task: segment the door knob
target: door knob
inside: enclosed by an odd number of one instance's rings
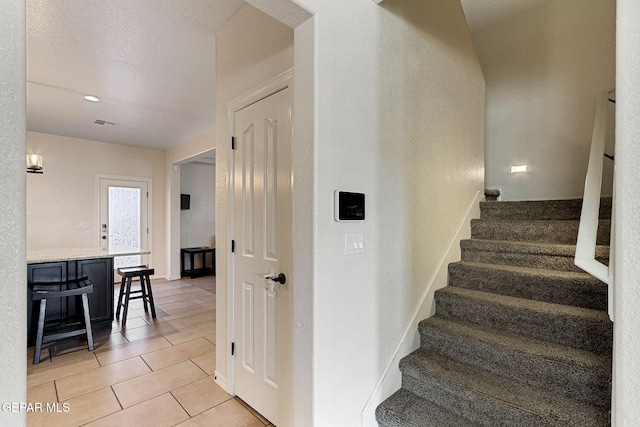
[[[107,237],[108,236],[104,235],[102,237],[103,240],[107,239]]]
[[[285,284],[286,280],[286,277],[284,273],[280,273],[276,278],[275,276],[269,277],[265,277],[265,279],[273,281],[281,284]]]

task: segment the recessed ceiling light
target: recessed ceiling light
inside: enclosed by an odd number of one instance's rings
[[[92,95],[85,95],[84,98],[85,100],[93,102],[97,102],[101,100],[97,97]]]

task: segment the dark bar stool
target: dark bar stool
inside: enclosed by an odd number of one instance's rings
[[[48,282],[34,283],[32,289],[32,301],[40,301],[38,324],[33,364],[38,364],[40,361],[40,355],[43,343],[47,343],[57,341],[71,337],[81,335],[86,333],[89,352],[94,350],[88,299],[88,294],[93,292],[93,283],[86,277],[82,277],[62,282]],[[54,298],[62,298],[81,295],[84,317],[84,328],[75,330],[48,334],[44,335],[44,330],[47,300]]]
[[[121,307],[124,307],[124,310],[121,324],[124,328],[126,324],[129,301],[133,299],[143,299],[144,309],[148,313],[148,304],[151,309],[152,317],[156,319],[156,315],[150,279],[150,275],[154,275],[154,269],[148,267],[144,265],[142,266],[119,268],[117,271],[122,277],[116,314],[116,319],[119,318]],[[140,290],[131,291],[131,285],[133,277],[139,277],[141,286]],[[142,294],[138,296],[131,296],[131,294]]]

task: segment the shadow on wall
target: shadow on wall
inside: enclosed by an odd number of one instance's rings
[[[446,285],[446,279],[440,283],[435,279],[444,257],[469,207],[483,187],[484,175],[484,79],[460,4],[449,0],[432,0],[427,2],[411,0],[386,0],[381,4],[379,62],[379,150],[378,205],[374,207],[378,224],[380,243],[377,276],[382,283],[376,288],[381,370],[392,359],[395,346],[411,326],[413,315],[423,302],[427,309],[432,306],[433,290]],[[416,346],[420,337],[411,333],[401,344],[409,340]],[[399,375],[396,366],[390,368],[388,376]],[[381,389],[388,389],[386,378]]]
[[[585,178],[597,98],[600,91],[612,89],[615,81],[615,0],[586,3],[579,0],[559,0],[544,2],[474,29],[473,36],[485,77],[487,88],[486,168],[488,187],[504,186],[503,200],[550,199],[581,197]],[[508,166],[529,163],[531,173],[507,175]],[[605,194],[611,192],[612,182],[609,177],[604,183]]]

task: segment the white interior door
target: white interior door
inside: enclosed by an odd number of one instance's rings
[[[148,213],[148,183],[145,181],[125,180],[105,178],[100,178],[100,245],[103,250],[120,251],[147,249],[148,235],[147,217]],[[114,269],[122,267],[147,264],[146,256],[137,256],[114,257]]]
[[[292,300],[291,281],[287,280],[284,286],[264,277],[276,277],[281,274],[290,279],[292,251],[292,221],[290,139],[290,90],[286,88],[240,110],[235,112],[234,187],[234,238],[235,242],[234,265],[234,369],[235,393],[275,425],[284,427],[290,424],[291,403],[292,341]]]

